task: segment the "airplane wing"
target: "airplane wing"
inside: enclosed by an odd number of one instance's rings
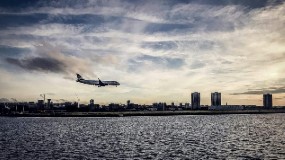
[[[113,81],[104,81],[102,82],[106,85],[116,85],[116,86],[121,84],[117,83],[119,82]]]
[[[99,82],[99,86],[103,86],[108,85],[106,82],[106,84],[103,82],[98,78]]]

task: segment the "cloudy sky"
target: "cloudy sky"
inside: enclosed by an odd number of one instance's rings
[[[129,99],[133,102],[150,104],[154,102],[181,103],[189,102],[191,92],[197,91],[201,93],[202,104],[210,104],[210,93],[216,91],[222,92],[222,104],[249,104],[262,105],[262,93],[269,92],[273,94],[274,105],[285,105],[285,1],[271,0],[198,0],[181,1],[163,0],[135,0],[123,1],[115,0],[111,1],[105,0],[98,1],[86,0],[64,0],[60,1],[44,0],[40,1],[28,0],[8,0],[0,2],[0,98],[15,98],[19,101],[35,101],[40,98],[40,94],[44,93],[54,101],[75,101],[78,97],[80,101],[86,103],[93,97],[95,103],[106,104],[111,102],[124,103]],[[76,73],[80,73],[84,78],[89,79],[115,80],[121,83],[120,87],[97,87],[76,83]]]

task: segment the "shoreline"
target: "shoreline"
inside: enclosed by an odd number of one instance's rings
[[[35,113],[24,113],[8,114],[0,115],[2,117],[120,117],[141,116],[165,116],[186,115],[213,115],[234,114],[262,114],[281,113],[285,113],[285,109],[273,109],[267,110],[263,109],[265,110],[246,110],[226,111],[219,111],[199,110],[195,110],[175,111],[136,111],[130,112],[126,111],[122,112],[55,112]]]

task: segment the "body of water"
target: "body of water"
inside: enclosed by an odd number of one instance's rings
[[[253,158],[260,159],[285,159],[285,114],[264,114],[260,115],[202,115],[151,117],[77,118],[70,118],[66,117],[58,118],[18,118],[0,117],[0,159],[108,159],[249,159]]]

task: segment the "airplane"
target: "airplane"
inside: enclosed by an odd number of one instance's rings
[[[120,83],[116,81],[101,81],[98,77],[98,80],[87,80],[83,79],[81,75],[77,74],[77,80],[76,82],[82,83],[84,84],[95,85],[99,87],[110,85],[115,85],[117,87],[119,84],[120,86]]]

